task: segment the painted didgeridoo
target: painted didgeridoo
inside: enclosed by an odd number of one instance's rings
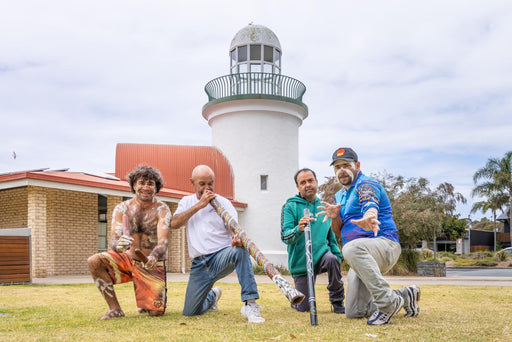
[[[122,218],[123,230],[123,235],[130,236],[130,225],[128,216],[125,214],[124,213]]]
[[[312,250],[311,227],[309,220],[305,225],[304,231],[306,260],[309,298],[310,321],[311,325],[318,325],[318,321],[317,312],[315,292],[314,281],[314,276],[313,259]],[[304,217],[310,218],[310,213],[308,208],[303,209]]]
[[[264,255],[255,244],[247,235],[239,224],[215,198],[210,201],[210,203],[217,213],[224,221],[228,229],[235,234],[238,234],[244,246],[248,251],[250,255],[254,258],[259,266],[262,267],[267,276],[273,281],[290,302],[291,304],[296,305],[302,302],[306,296],[294,288],[280,273],[274,266]]]
[[[135,249],[134,252],[135,254],[144,264],[148,262],[148,259],[146,255],[139,249]]]

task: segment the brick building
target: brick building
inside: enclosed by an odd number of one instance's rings
[[[30,277],[44,277],[60,275],[71,275],[88,274],[87,259],[90,255],[107,249],[110,231],[112,212],[116,204],[132,196],[129,185],[124,179],[127,173],[140,164],[150,165],[160,170],[166,183],[157,195],[174,212],[180,199],[194,192],[189,180],[192,169],[199,164],[208,164],[216,174],[216,192],[233,200],[233,179],[228,162],[216,148],[203,146],[146,145],[128,144],[118,144],[116,154],[116,175],[98,175],[62,170],[37,170],[16,172],[0,175],[0,244],[3,236],[28,235],[30,243],[27,251],[12,247],[10,253],[0,253],[0,282],[7,282],[1,278],[9,276],[14,281],[26,281],[16,277],[16,272],[27,271]],[[186,233],[184,228],[170,231],[167,265],[168,272],[184,272],[189,270],[190,264],[186,242]],[[238,211],[242,213],[247,204],[232,201]],[[29,262],[25,265],[20,261],[24,258]]]

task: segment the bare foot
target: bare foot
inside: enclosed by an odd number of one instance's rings
[[[151,317],[161,316],[164,315],[164,311],[148,310],[148,315]]]
[[[108,320],[114,318],[123,317],[125,316],[124,312],[120,309],[111,309],[107,314],[97,320]]]

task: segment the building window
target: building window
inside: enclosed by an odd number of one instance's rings
[[[107,225],[107,197],[99,194],[98,197],[98,250],[103,251],[107,250],[108,245],[107,240],[107,231],[108,233]]]
[[[260,178],[260,186],[261,190],[268,190],[268,175],[261,175]]]

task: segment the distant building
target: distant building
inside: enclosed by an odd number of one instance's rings
[[[504,232],[502,233],[498,233],[497,235],[497,239],[501,244],[503,248],[510,247],[512,246],[511,242],[512,236],[511,238],[510,219],[510,207],[496,219],[499,221],[504,223]]]

